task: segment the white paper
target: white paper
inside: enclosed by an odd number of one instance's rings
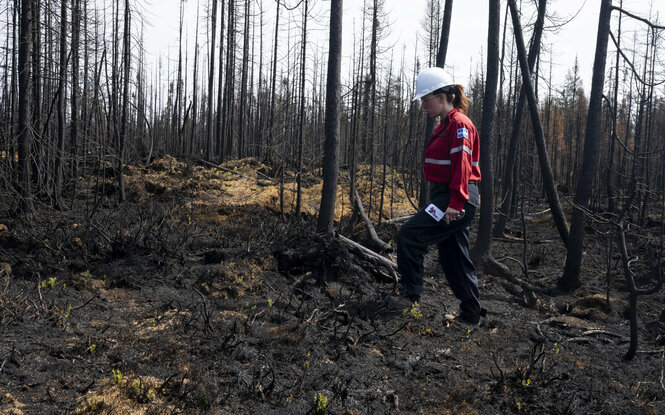
[[[437,206],[432,203],[425,208],[425,212],[431,216],[432,218],[438,222],[444,217],[444,212],[437,207]]]

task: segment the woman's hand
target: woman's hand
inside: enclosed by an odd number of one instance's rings
[[[445,213],[445,220],[446,224],[448,224],[452,221],[456,220],[459,216],[461,212],[450,207],[448,207]]]

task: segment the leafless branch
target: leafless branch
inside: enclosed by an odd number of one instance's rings
[[[615,6],[611,6],[611,9],[614,10],[618,11],[626,15],[635,19],[643,22],[648,25],[653,29],[655,30],[657,29],[661,30],[665,29],[665,26],[656,25],[647,19],[643,18],[625,10],[620,7]]]
[[[610,30],[609,34],[618,52],[623,58],[626,63],[630,66],[632,72],[641,84],[651,87],[659,86],[665,82],[665,80],[655,83],[651,83],[647,82],[641,78],[638,72],[629,58],[625,55],[623,51],[619,45],[613,33]]]

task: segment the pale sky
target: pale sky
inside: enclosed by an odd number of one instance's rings
[[[549,0],[548,5],[548,14],[557,18],[559,23],[565,20],[571,20],[555,32],[546,33],[543,43],[544,48],[553,50],[553,84],[558,85],[564,81],[567,72],[574,66],[575,57],[579,59],[581,77],[587,94],[590,88],[600,0]],[[470,72],[480,68],[483,57],[486,53],[488,0],[456,0],[453,6],[453,14],[447,61],[447,68],[455,77],[457,83],[467,84]],[[390,25],[389,36],[380,44],[385,48],[391,47],[384,54],[384,61],[389,60],[393,51],[393,62],[399,63],[403,52],[405,56],[405,67],[411,71],[416,45],[423,56],[422,40],[417,42],[417,37],[423,33],[422,22],[425,15],[426,0],[385,0],[385,6]],[[167,54],[171,60],[177,59],[179,0],[147,0],[143,13],[149,24],[145,30],[145,42],[148,55],[147,59],[153,66],[159,54],[165,62]],[[310,0],[314,14],[319,16],[318,21],[308,23],[309,36],[308,53],[321,54],[327,47],[327,30],[329,1],[319,0]],[[344,0],[344,27],[343,48],[344,64],[350,64],[353,51],[353,30],[360,32],[362,0]],[[268,63],[272,47],[275,0],[256,0],[256,4],[262,3],[265,11],[264,24],[264,65]],[[656,14],[665,15],[665,2],[645,0],[623,0],[623,8],[648,18],[650,6],[653,10],[654,20]],[[193,45],[197,2],[193,0],[186,0],[186,26],[190,44]],[[206,0],[199,0],[201,13],[199,28],[199,43],[204,49],[206,24],[204,18],[206,11]],[[524,6],[523,27],[535,19],[533,1],[522,0]],[[282,8],[281,20],[280,43],[285,44],[288,31],[287,19]],[[638,29],[637,36],[638,41],[645,37],[645,24],[631,24]],[[292,25],[292,37],[299,37],[300,29]],[[632,43],[632,34],[621,36],[625,43]],[[501,19],[503,24],[506,2],[502,1]],[[297,4],[298,0],[284,0],[289,7]],[[622,32],[626,34],[629,27],[624,19]],[[611,57],[614,53],[614,47],[611,41],[608,47]],[[299,20],[299,9],[294,12],[293,21]],[[549,62],[550,56],[547,51],[541,58]],[[549,71],[549,63],[543,63],[542,70]],[[556,22],[551,19],[546,24],[551,28]],[[616,12],[613,16],[613,30],[616,25]],[[193,53],[190,45],[190,65]]]

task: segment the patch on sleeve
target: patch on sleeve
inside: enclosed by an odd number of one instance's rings
[[[459,139],[468,138],[468,129],[464,128],[459,128],[461,129],[457,129],[457,138]]]

